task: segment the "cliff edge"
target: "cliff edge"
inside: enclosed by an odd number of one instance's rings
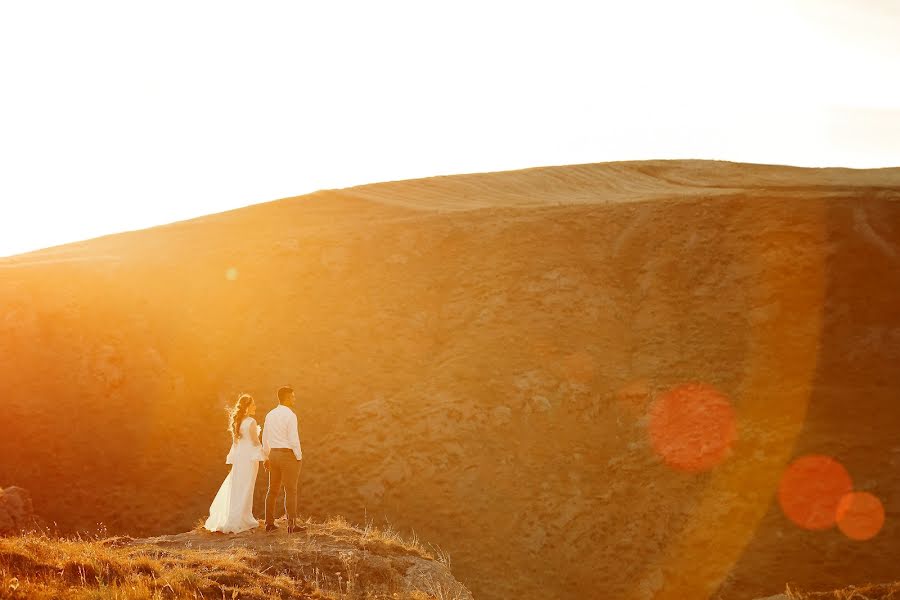
[[[260,529],[238,534],[211,533],[200,529],[185,533],[140,539],[127,537],[58,539],[38,532],[0,539],[0,598],[234,598],[268,600],[278,598],[317,599],[345,599],[472,600],[472,594],[450,573],[448,557],[436,548],[428,550],[417,541],[404,541],[397,533],[369,526],[358,528],[339,518],[320,523],[307,522],[301,533],[287,534],[283,528],[269,534]]]

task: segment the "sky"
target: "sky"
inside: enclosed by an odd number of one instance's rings
[[[166,223],[322,189],[425,176],[619,160],[696,158],[807,166],[883,167],[900,165],[900,0],[724,0],[545,1],[366,2],[188,1],[0,1],[0,256]]]

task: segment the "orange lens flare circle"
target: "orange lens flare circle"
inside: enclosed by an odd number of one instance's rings
[[[852,480],[844,466],[836,460],[828,456],[820,455],[808,455],[796,459],[785,471],[779,484],[778,499],[783,513],[793,522],[799,526],[809,530],[822,530],[830,528],[835,524],[838,505],[842,498],[852,491]]]
[[[872,538],[880,531],[885,521],[885,512],[881,501],[875,496],[866,492],[852,492],[841,497],[836,510],[836,517],[838,528],[849,538],[859,541],[864,541]]]
[[[653,448],[666,464],[675,469],[693,473],[708,471],[722,462],[727,456],[728,452],[736,437],[736,417],[732,405],[726,396],[710,385],[699,383],[687,383],[675,387],[666,392],[651,406],[650,413],[649,431]]]

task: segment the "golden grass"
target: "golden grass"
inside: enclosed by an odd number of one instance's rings
[[[116,599],[129,600],[167,598],[240,598],[265,600],[277,598],[332,598],[306,582],[263,572],[253,567],[253,555],[241,547],[227,552],[206,552],[186,550],[168,550],[153,546],[131,545],[119,538],[69,539],[53,538],[37,532],[17,537],[0,538],[0,598],[59,599]]]
[[[838,590],[823,592],[806,592],[792,589],[788,585],[785,595],[791,600],[900,600],[900,582],[882,584],[868,584],[857,586],[851,586]]]
[[[175,598],[212,598],[266,600],[285,598],[332,600],[339,599],[443,600],[456,597],[439,588],[401,593],[385,589],[366,589],[362,583],[367,565],[360,563],[362,553],[348,552],[340,554],[343,568],[327,577],[317,569],[311,573],[286,567],[286,563],[243,546],[231,546],[223,535],[223,546],[214,550],[165,547],[121,537],[107,537],[103,534],[65,538],[41,532],[30,532],[16,537],[0,538],[0,599],[127,600]],[[370,523],[361,528],[351,525],[341,517],[333,517],[322,523],[307,521],[308,535],[299,542],[307,553],[318,553],[331,542],[350,543],[356,548],[378,556],[414,556],[434,559],[417,539],[407,540],[390,527],[379,528]],[[195,529],[194,534],[210,539],[219,535]]]
[[[358,546],[362,549],[368,550],[377,554],[400,551],[431,560],[435,560],[434,554],[425,548],[419,540],[414,531],[409,538],[405,538],[387,522],[383,527],[379,527],[369,520],[361,527],[351,525],[341,515],[328,518],[324,523],[324,528],[333,532],[348,532],[352,536],[358,538]],[[438,559],[449,567],[449,559],[445,562],[442,558],[443,554],[438,553]]]

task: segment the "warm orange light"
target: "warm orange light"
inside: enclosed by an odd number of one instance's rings
[[[786,469],[779,484],[778,499],[783,512],[790,520],[801,527],[811,530],[820,530],[834,526],[838,504],[843,496],[852,491],[852,480],[846,469],[835,459],[822,455],[809,455],[797,459]]]
[[[596,369],[594,358],[587,351],[577,351],[566,356],[562,361],[562,370],[565,377],[570,381],[584,384],[588,383],[593,379]]]
[[[836,510],[836,518],[839,529],[848,537],[855,540],[863,541],[873,538],[881,529],[885,520],[885,512],[881,501],[875,496],[866,492],[852,492],[841,497]]]
[[[647,406],[650,400],[652,393],[650,383],[645,380],[636,380],[629,383],[618,390],[616,394],[616,399],[621,410],[626,414],[637,416],[642,416],[646,414]]]
[[[699,383],[691,383],[678,386],[666,392],[652,405],[650,416],[650,434],[653,447],[657,454],[671,467],[690,472],[699,472],[711,469],[723,461],[736,437],[736,417],[730,402],[724,395],[710,385]]]
[[[238,271],[235,267],[231,267],[226,270],[225,276],[229,281],[233,281],[237,279],[238,277]]]

